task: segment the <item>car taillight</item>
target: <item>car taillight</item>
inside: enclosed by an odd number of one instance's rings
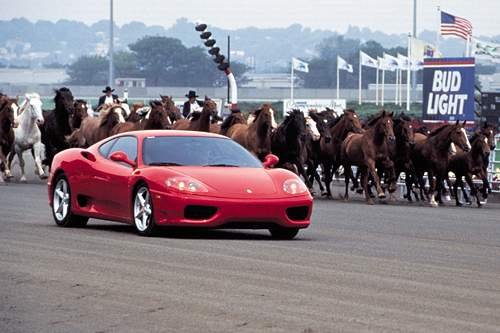
[[[166,184],[169,189],[175,190],[181,192],[193,193],[202,192],[208,192],[207,187],[200,182],[192,178],[186,177],[173,177],[166,180]]]
[[[305,184],[299,179],[287,179],[283,184],[283,191],[289,194],[301,194],[306,192],[307,188]]]

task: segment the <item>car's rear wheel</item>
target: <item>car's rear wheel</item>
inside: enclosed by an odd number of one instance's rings
[[[288,228],[276,226],[270,229],[269,230],[271,234],[272,238],[282,240],[290,240],[294,238],[298,234],[299,230],[298,228]]]
[[[81,216],[73,214],[71,210],[71,190],[67,179],[63,173],[56,178],[54,187],[52,195],[52,211],[54,219],[57,225],[63,227],[82,227],[86,225],[88,221],[88,217]]]
[[[156,230],[156,226],[154,220],[153,211],[153,207],[150,192],[148,188],[145,184],[141,184],[137,189],[134,195],[133,214],[133,219],[135,227],[139,235],[145,236],[149,236],[153,235]]]

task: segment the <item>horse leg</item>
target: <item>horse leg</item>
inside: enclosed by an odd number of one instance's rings
[[[481,201],[480,201],[477,189],[473,183],[471,175],[469,173],[465,175],[465,177],[466,181],[470,188],[471,194],[473,196],[475,196],[478,207],[479,208],[482,206]]]
[[[34,157],[36,169],[38,171],[34,172],[42,179],[48,178],[47,177],[42,166],[41,155],[42,145],[39,141],[33,145],[32,152],[33,157]]]
[[[462,203],[459,201],[458,196],[458,187],[460,182],[461,184],[461,177],[456,177],[455,182],[453,185],[453,192],[455,196],[456,204],[456,206],[462,206]]]
[[[344,170],[345,186],[345,190],[344,199],[345,201],[349,200],[349,181],[351,177],[352,172],[351,167],[350,165],[344,165]]]
[[[332,171],[333,167],[332,163],[326,161],[323,165],[324,176],[324,180],[326,192],[322,191],[322,196],[326,196],[328,198],[332,198],[331,190],[330,186],[332,181]]]
[[[472,203],[468,195],[466,190],[465,185],[462,180],[460,181],[462,194],[465,202],[469,205],[473,204]],[[472,193],[472,187],[471,189],[471,195]]]
[[[2,150],[2,148],[0,145],[0,184],[3,184],[4,182],[4,175],[1,174],[3,173],[5,174],[5,178],[7,178],[6,174],[7,164],[7,160]]]
[[[371,191],[369,190],[368,179],[368,172],[366,168],[363,168],[362,172],[361,173],[361,182],[365,192],[365,196],[366,202],[367,204],[372,205],[374,204],[371,194]],[[361,168],[357,169],[360,170],[360,169]]]
[[[23,151],[19,149],[16,149],[16,151],[18,158],[19,163],[21,171],[21,175],[20,180],[22,182],[26,182],[27,180],[25,174],[25,162],[23,156]]]
[[[429,193],[430,197],[429,202],[432,207],[437,207],[438,205],[438,204],[435,199],[435,192],[437,180],[433,178],[435,177],[434,176],[432,172],[428,172],[428,179],[430,187],[429,189]]]
[[[312,187],[312,183],[311,182],[310,183],[308,178],[303,164],[299,161],[300,162],[295,162],[296,167],[300,175],[304,178],[306,185],[309,189]]]
[[[7,179],[11,179],[13,177],[11,172],[11,168],[12,162],[16,154],[15,149],[15,144],[8,155],[5,174]]]
[[[386,196],[381,187],[380,180],[376,171],[375,165],[375,161],[370,159],[366,161],[366,164],[370,173],[374,180],[377,192],[378,198],[381,199],[385,199]]]

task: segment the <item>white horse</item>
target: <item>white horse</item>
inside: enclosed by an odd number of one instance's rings
[[[25,94],[25,100],[19,107],[16,118],[18,126],[14,128],[15,138],[13,150],[9,155],[8,164],[7,168],[8,172],[7,177],[12,178],[11,171],[11,164],[15,154],[17,154],[21,171],[20,182],[26,182],[24,166],[23,152],[29,149],[31,149],[35,162],[35,173],[39,175],[40,178],[46,178],[46,176],[41,163],[42,159],[41,155],[43,146],[41,142],[41,133],[38,126],[43,124],[44,120],[42,110],[42,102],[39,95],[36,93]]]

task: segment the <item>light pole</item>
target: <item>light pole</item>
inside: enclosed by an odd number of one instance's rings
[[[417,38],[417,0],[413,0],[413,38]],[[417,100],[417,72],[415,72],[412,78],[412,93],[415,103]],[[411,63],[411,58],[409,60]]]
[[[113,57],[114,53],[114,36],[113,29],[114,31],[113,10],[113,0],[110,0],[110,17],[109,38],[109,47],[108,51],[109,61],[109,69],[108,86],[112,87],[113,85],[114,73]]]

